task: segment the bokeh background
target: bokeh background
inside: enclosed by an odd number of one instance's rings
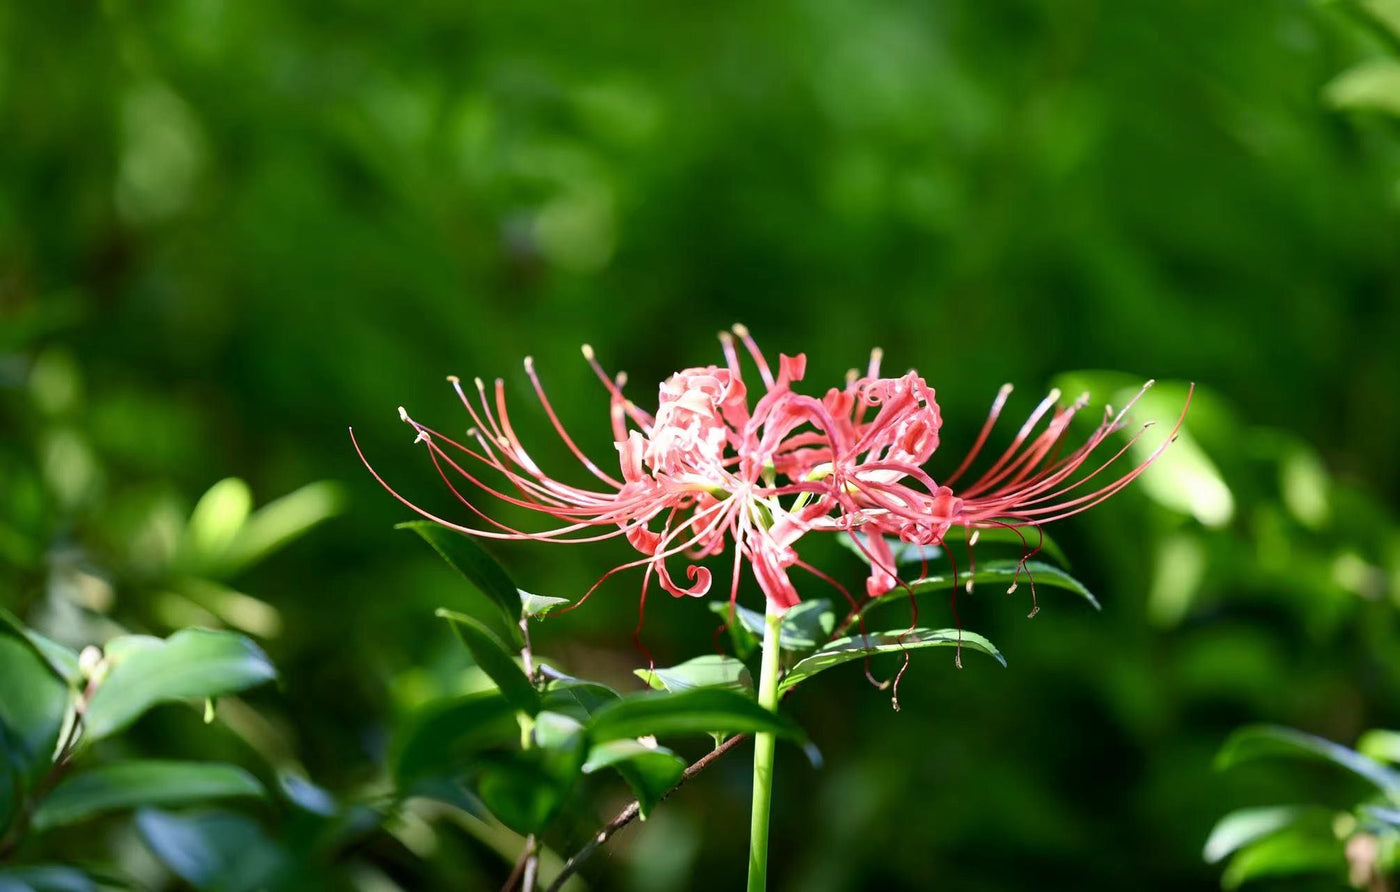
[[[66,0],[0,4],[0,603],[57,638],[79,645],[120,627],[158,632],[189,622],[226,623],[260,636],[284,679],[208,729],[184,714],[151,715],[128,744],[160,756],[220,755],[264,773],[291,763],[347,801],[382,794],[386,753],[406,714],[465,683],[467,660],[431,611],[472,598],[417,540],[391,527],[408,516],[359,465],[348,425],[383,474],[424,505],[454,511],[396,407],[446,431],[469,424],[443,376],[505,377],[517,425],[546,466],[567,467],[519,366],[531,354],[567,424],[593,455],[610,454],[605,395],[578,353],[588,341],[645,406],[653,384],[677,368],[719,361],[714,332],[742,320],[769,351],[806,352],[813,389],[823,389],[881,345],[889,370],[918,367],[940,394],[946,456],[967,447],[1003,381],[1018,384],[1010,415],[1023,415],[1064,373],[1092,368],[1100,402],[1129,381],[1163,379],[1161,411],[1175,413],[1185,381],[1199,383],[1184,460],[1054,533],[1105,609],[1046,591],[1032,620],[1025,592],[981,591],[958,602],[963,624],[998,643],[1011,666],[924,650],[902,682],[900,713],[853,668],[826,676],[788,701],[826,757],[822,769],[780,749],[772,872],[775,889],[1211,889],[1219,877],[1199,854],[1213,820],[1236,805],[1351,796],[1335,776],[1288,769],[1215,773],[1212,757],[1232,728],[1252,720],[1291,724],[1349,744],[1362,729],[1400,723],[1400,530],[1395,521],[1400,433],[1400,141],[1393,118],[1343,101],[1334,78],[1395,48],[1348,4],[1304,2],[840,2],[836,0],[601,7],[588,4]],[[595,889],[737,888],[745,868],[748,769],[736,753],[610,844],[583,872]],[[204,597],[166,584],[162,546],[203,492],[226,476],[245,479],[259,505],[320,480],[304,519],[335,515]],[[496,888],[510,869],[509,844],[452,815],[406,816],[308,876],[306,888]],[[635,687],[638,576],[611,579],[585,607],[539,625],[536,646],[571,671]],[[618,546],[495,549],[525,589],[572,597],[627,554]],[[715,621],[704,603],[653,597],[642,638],[661,665],[710,651]],[[58,857],[100,857],[165,883],[131,832],[119,824],[50,843]],[[626,798],[621,786],[601,785],[551,844],[566,855]],[[863,569],[849,552],[814,548],[803,555],[858,588]],[[932,599],[922,622],[952,626],[948,604]]]

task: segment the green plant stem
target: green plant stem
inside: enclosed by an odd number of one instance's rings
[[[763,892],[766,887],[766,880],[772,781],[776,739],[771,733],[757,733],[755,737],[750,853],[749,857],[748,892]],[[770,600],[767,605],[758,692],[758,703],[766,709],[776,712],[778,703],[778,680],[779,670],[781,613]]]

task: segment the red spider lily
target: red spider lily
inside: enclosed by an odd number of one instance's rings
[[[1057,408],[1058,390],[1037,407],[1006,451],[974,482],[956,492],[951,488],[981,451],[1011,388],[1002,388],[971,452],[941,485],[923,469],[937,448],[942,421],[933,389],[915,371],[894,379],[879,377],[880,351],[873,351],[866,374],[849,373],[845,389],[833,389],[820,399],[792,391],[805,372],[805,356],[780,356],[776,375],[744,326],[734,326],[734,336],[720,334],[726,365],[686,369],[662,382],[654,417],[623,395],[625,376],[609,377],[586,345],[583,353],[610,394],[610,417],[620,471],[612,475],[583,453],[562,425],[529,358],[524,364],[542,407],[564,444],[597,482],[588,488],[570,485],[548,474],[531,458],[512,427],[500,379],[490,390],[477,378],[474,401],[456,378],[449,379],[474,423],[463,444],[421,424],[401,410],[447,485],[478,519],[477,526],[454,523],[415,507],[369,468],[390,493],[421,515],[462,533],[489,538],[586,543],[623,535],[644,556],[606,573],[583,597],[617,571],[643,565],[642,600],[653,575],[672,596],[702,596],[711,588],[711,571],[695,562],[734,546],[730,600],[736,598],[741,566],[746,560],[770,603],[783,610],[800,600],[787,572],[797,565],[834,584],[829,577],[799,560],[793,545],[810,530],[855,535],[872,562],[866,593],[875,598],[899,584],[887,535],[911,544],[940,544],[951,526],[1032,528],[1088,509],[1125,487],[1161,453],[1182,424],[1146,459],[1125,472],[1105,473],[1144,431],[1095,466],[1091,461],[1137,399],[1105,419],[1083,444],[1061,454],[1069,423],[1088,398]],[[459,488],[463,482],[504,502],[549,516],[558,525],[538,532],[515,529],[484,514]],[[736,344],[742,344],[756,368],[764,390],[751,405]],[[677,583],[668,569],[669,558],[685,558],[688,586]],[[1049,412],[1044,429],[1032,435]]]

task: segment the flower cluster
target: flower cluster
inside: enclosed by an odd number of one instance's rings
[[[704,596],[712,586],[712,571],[698,562],[733,547],[729,598],[735,599],[745,562],[773,607],[786,610],[800,600],[788,573],[794,566],[828,578],[799,558],[795,545],[808,532],[825,531],[852,536],[872,564],[865,592],[875,598],[899,585],[891,542],[938,546],[950,528],[1033,528],[1087,510],[1125,487],[1161,453],[1182,423],[1143,462],[1109,471],[1146,429],[1146,424],[1117,449],[1103,448],[1138,398],[1103,419],[1086,441],[1066,451],[1065,438],[1072,418],[1087,405],[1087,395],[1063,407],[1055,390],[1036,407],[1007,448],[972,482],[954,488],[981,452],[1012,388],[1002,387],[969,455],[940,483],[924,468],[938,446],[942,419],[933,388],[913,370],[897,378],[880,375],[881,352],[873,351],[865,373],[849,372],[844,387],[831,389],[819,398],[792,389],[805,376],[805,355],[779,357],[776,373],[743,325],[720,335],[725,365],[685,369],[662,382],[654,416],[623,395],[626,377],[606,374],[587,345],[582,352],[610,395],[610,418],[619,467],[611,473],[587,456],[564,428],[529,358],[523,364],[541,405],[565,446],[598,482],[586,488],[568,484],[542,470],[512,429],[501,379],[490,388],[477,378],[474,400],[456,377],[450,379],[474,425],[461,443],[419,423],[400,408],[447,485],[479,520],[471,526],[452,522],[420,509],[371,473],[399,500],[426,518],[474,537],[586,543],[623,535],[642,556],[613,569],[593,586],[622,569],[644,567],[643,600],[652,577],[673,596]],[[507,503],[551,517],[553,528],[537,531],[518,530],[488,516],[463,494],[463,484]],[[748,354],[762,387],[749,392],[739,348]],[[686,563],[684,582],[670,571],[673,558]]]

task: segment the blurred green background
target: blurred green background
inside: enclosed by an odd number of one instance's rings
[[[1348,743],[1364,728],[1400,723],[1400,532],[1393,509],[1400,486],[1400,144],[1394,119],[1340,99],[1333,79],[1395,46],[1346,4],[1303,2],[776,2],[610,8],[584,4],[62,0],[0,7],[0,603],[69,644],[99,639],[114,623],[141,631],[219,620],[261,636],[284,681],[249,698],[257,712],[198,733],[198,716],[154,715],[138,726],[135,745],[166,756],[217,753],[257,769],[296,763],[337,796],[373,796],[395,728],[416,705],[461,687],[466,660],[432,610],[470,597],[429,552],[390,525],[408,516],[359,465],[346,426],[405,495],[460,518],[395,407],[447,432],[469,424],[443,376],[505,377],[518,430],[545,467],[569,468],[519,366],[531,354],[569,428],[600,462],[611,454],[605,395],[577,352],[588,341],[642,405],[671,370],[719,361],[715,331],[742,320],[770,352],[808,353],[811,390],[825,389],[879,344],[893,373],[916,366],[937,389],[944,414],[944,475],[974,436],[1000,383],[1016,382],[1009,429],[1065,371],[1103,368],[1202,387],[1188,427],[1195,456],[1054,532],[1105,610],[1047,591],[1033,621],[1024,595],[984,591],[958,601],[963,624],[998,643],[1011,666],[922,651],[902,682],[900,713],[852,667],[788,701],[826,757],[818,771],[793,748],[780,749],[771,873],[775,889],[1209,889],[1219,881],[1199,853],[1214,818],[1235,805],[1349,797],[1330,774],[1212,771],[1212,756],[1232,728],[1249,720],[1286,723]],[[748,771],[736,753],[614,841],[583,870],[596,889],[737,888],[745,868]],[[218,479],[246,479],[259,505],[315,481],[335,481],[309,514],[340,513],[257,566],[221,581],[258,598],[221,611],[170,590],[153,570],[163,536]],[[415,817],[348,854],[306,888],[347,881],[362,889],[497,888],[511,863],[453,817]],[[539,625],[535,645],[571,671],[635,688],[637,574],[614,577],[585,607]],[[494,549],[527,590],[572,597],[628,554],[617,546]],[[642,640],[663,665],[709,651],[715,622],[704,603],[652,596]],[[118,825],[52,843],[57,856],[100,856],[157,878],[134,837]],[[553,846],[567,855],[626,799],[622,787],[604,785]],[[813,546],[803,556],[857,588],[864,574],[852,554]],[[953,625],[946,603],[935,600],[930,625]]]

